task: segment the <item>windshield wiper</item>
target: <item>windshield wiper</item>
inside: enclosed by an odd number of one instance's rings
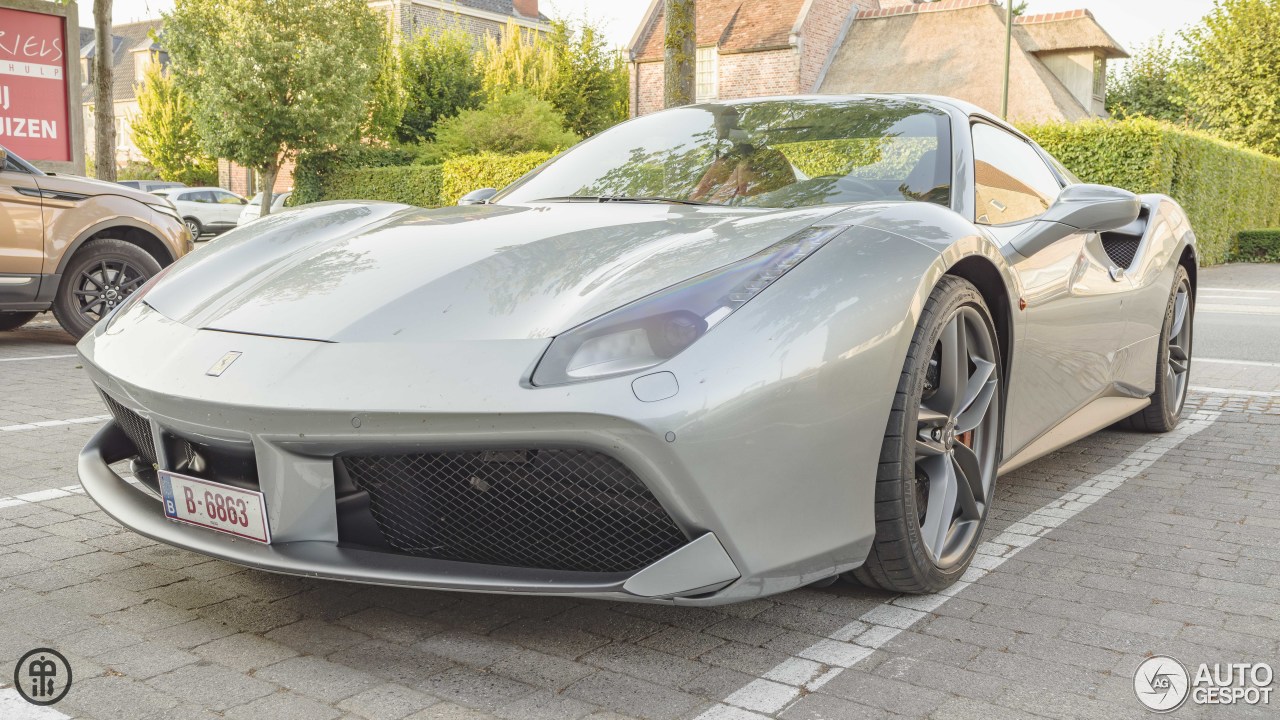
[[[598,203],[613,202],[661,203],[697,206],[707,206],[715,204],[704,202],[654,196],[633,197],[621,196],[586,196],[572,195],[543,198],[539,199],[532,202],[594,202]]]

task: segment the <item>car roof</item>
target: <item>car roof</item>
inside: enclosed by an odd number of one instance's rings
[[[994,124],[1020,137],[1026,138],[1025,134],[993,113],[966,101],[947,96],[912,93],[870,93],[866,94],[819,94],[776,96],[762,96],[728,100],[718,100],[696,103],[693,107],[706,106],[733,106],[781,101],[830,102],[842,102],[877,99],[889,99],[909,102],[948,112],[956,112]]]

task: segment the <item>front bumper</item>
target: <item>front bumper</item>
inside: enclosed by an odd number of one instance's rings
[[[675,591],[700,590],[683,585],[703,583],[702,593],[725,586],[737,578],[737,571],[714,535],[707,534],[639,573],[613,574],[552,571],[463,563],[341,547],[332,541],[296,541],[264,545],[171,522],[165,518],[159,499],[120,477],[109,466],[134,454],[133,444],[114,421],[99,430],[81,453],[77,470],[87,494],[113,519],[150,539],[261,570],[287,574],[381,585],[481,592],[571,595],[607,599],[663,601],[662,595]]]
[[[428,347],[390,343],[333,344],[187,328],[142,305],[107,329],[97,328],[79,346],[89,376],[105,394],[148,419],[159,449],[167,434],[253,453],[275,544],[262,546],[165,520],[158,499],[119,478],[108,466],[135,452],[122,431],[112,422],[83,450],[78,471],[89,495],[120,523],[158,541],[264,570],[367,583],[482,592],[565,594],[606,599],[710,605],[780,593],[852,568],[863,562],[875,531],[870,504],[885,410],[875,385],[852,384],[858,369],[851,363],[840,366],[841,377],[800,367],[794,377],[769,364],[724,366],[697,345],[663,367],[680,379],[677,395],[650,402],[640,401],[629,377],[548,389],[519,384],[547,343],[543,340],[472,342]],[[633,472],[690,540],[684,547],[635,572],[598,573],[540,570],[433,559],[359,549],[340,544],[335,496],[335,456],[363,452],[432,452],[564,446],[594,450],[617,459]],[[753,332],[736,339],[727,323],[717,331],[740,348],[768,340]],[[243,355],[218,378],[205,372],[230,350]],[[838,383],[850,402],[834,406],[827,399]],[[160,450],[159,468],[180,471]],[[863,436],[849,431],[859,426],[877,429]]]

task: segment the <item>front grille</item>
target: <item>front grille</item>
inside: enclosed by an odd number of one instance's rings
[[[592,450],[533,450],[454,452],[400,455],[350,456],[339,459],[355,486],[369,495],[372,515],[387,544],[401,552],[424,557],[514,567],[591,572],[624,572],[638,570],[684,545],[687,539],[656,499],[630,470],[614,458]]]
[[[150,422],[137,413],[120,404],[104,392],[99,391],[102,397],[115,421],[134,445],[139,457],[151,465],[157,464],[157,457]]]
[[[1121,269],[1126,269],[1132,264],[1138,250],[1141,241],[1141,237],[1104,233],[1102,237],[1103,246],[1110,259]]]

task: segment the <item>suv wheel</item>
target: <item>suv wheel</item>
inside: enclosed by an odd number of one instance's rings
[[[53,305],[54,315],[63,328],[76,339],[83,336],[100,320],[161,269],[157,261],[139,246],[117,239],[103,238],[88,242],[75,253],[65,271]]]
[[[9,331],[18,329],[35,317],[37,313],[33,312],[0,312],[0,331]]]
[[[193,240],[194,241],[198,240],[204,231],[200,221],[192,217],[186,217],[183,221],[190,232]]]

